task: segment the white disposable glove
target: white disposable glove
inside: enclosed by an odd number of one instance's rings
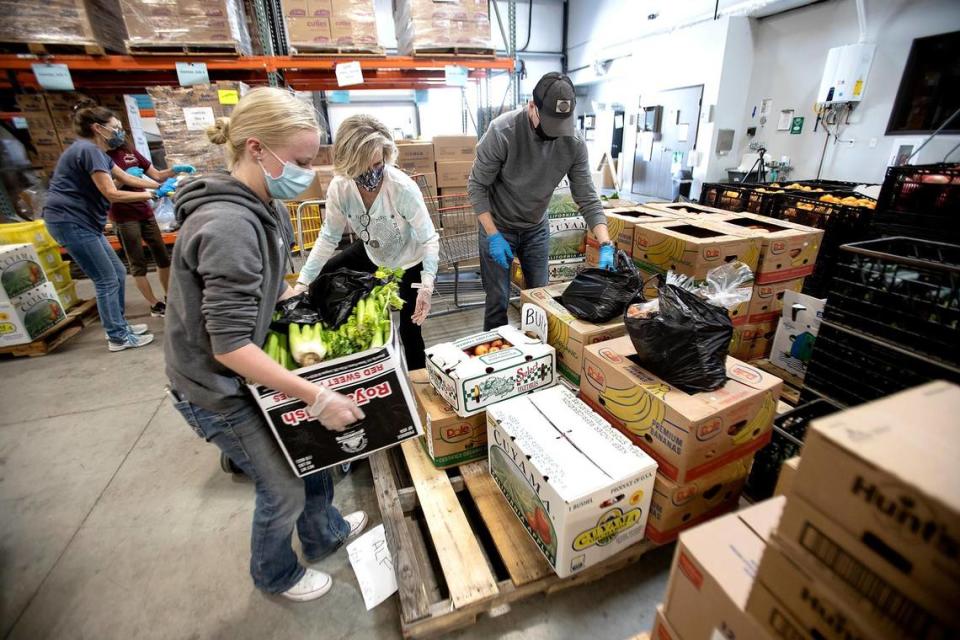
[[[307,407],[307,413],[312,417],[320,421],[330,431],[344,431],[346,427],[355,422],[364,419],[365,415],[361,409],[347,396],[330,390],[325,387],[318,386],[317,394],[313,403]]]
[[[304,284],[299,282],[297,282],[293,288],[294,294],[298,295],[305,292],[309,290],[309,285]]]
[[[433,291],[432,288],[421,287],[418,292],[414,311],[410,319],[417,325],[422,325],[426,319],[431,308],[431,299]]]

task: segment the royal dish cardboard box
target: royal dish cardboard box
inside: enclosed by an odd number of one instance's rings
[[[477,137],[474,135],[445,135],[433,137],[434,157],[437,163],[450,161],[455,162],[461,162],[466,161],[472,163],[476,155]]]
[[[755,272],[760,254],[761,238],[734,235],[730,229],[720,227],[713,223],[690,219],[679,219],[660,223],[634,226],[634,241],[632,257],[640,268],[649,273],[660,273],[672,270],[699,280],[705,280],[708,271],[725,263],[740,260]]]
[[[768,636],[745,610],[756,573],[756,569],[772,530],[777,524],[784,502],[784,498],[776,498],[755,505],[742,511],[719,518],[684,532],[680,535],[665,596],[665,616],[682,640],[712,640],[715,626],[722,631],[719,637],[729,640],[765,640]]]
[[[435,163],[434,146],[432,142],[428,141],[406,141],[397,143],[397,166],[406,171],[413,173],[435,173]]]
[[[328,430],[308,414],[304,402],[264,386],[254,384],[248,385],[291,468],[298,477],[304,477],[328,467],[360,458],[418,436],[423,432],[402,359],[402,351],[394,318],[391,322],[391,335],[386,345],[295,370],[295,374],[313,383],[347,395],[364,411],[365,418],[350,425],[341,432]]]
[[[770,323],[778,319],[784,306],[785,294],[789,292],[799,293],[803,287],[804,278],[793,279],[765,284],[754,284],[753,291],[747,309],[746,322],[752,324]]]
[[[695,480],[682,484],[673,481],[661,474],[657,474],[647,527],[647,537],[658,545],[673,541],[682,531],[736,509],[753,460],[753,455],[735,461],[713,472]]]
[[[719,221],[738,229],[746,235],[761,238],[762,242],[760,257],[756,273],[756,280],[759,285],[801,278],[809,275],[813,272],[824,232],[820,229],[750,213],[728,214]]]
[[[556,355],[553,347],[523,333],[515,327],[506,325],[493,330],[471,335],[452,342],[442,343],[426,349],[426,367],[431,383],[443,399],[450,404],[459,416],[468,417],[486,409],[490,405],[510,398],[554,385],[556,381]]]
[[[531,303],[541,308],[546,315],[548,331],[548,343],[555,349],[559,373],[575,384],[579,386],[583,359],[583,350],[585,346],[625,335],[626,329],[621,315],[604,324],[596,324],[577,319],[561,304],[561,296],[570,283],[561,283],[540,288],[521,291],[521,303]]]
[[[440,396],[430,382],[426,369],[410,372],[409,377],[419,416],[424,429],[423,446],[434,465],[439,468],[445,468],[487,457],[487,447],[486,418],[484,411],[466,418],[458,416],[451,406]]]
[[[506,499],[558,576],[566,577],[595,565],[643,539],[657,463],[627,440],[562,386],[553,388],[496,404],[487,409],[490,473]]]
[[[772,343],[770,358],[771,363],[793,374],[802,380],[805,376],[822,320],[826,300],[791,291],[786,291],[783,298],[780,318]]]
[[[672,386],[640,366],[636,361],[636,353],[629,335],[586,347],[581,384],[581,395],[594,409],[657,460],[661,474],[677,482],[685,483],[704,476],[736,460],[750,455],[769,442],[782,383],[780,379],[732,358],[726,358],[727,382],[715,391],[688,394]]]
[[[793,493],[830,516],[834,523],[859,542],[849,552],[878,572],[881,568],[939,597],[946,603],[960,604],[960,414],[960,387],[946,382],[934,382],[816,420],[808,431]],[[800,543],[807,544],[808,535],[802,528],[795,539]],[[960,612],[953,608],[959,621]]]

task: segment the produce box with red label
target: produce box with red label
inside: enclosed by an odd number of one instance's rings
[[[757,269],[756,281],[761,284],[785,281],[804,277],[813,273],[824,232],[819,229],[787,221],[750,213],[727,214],[727,216],[715,218],[724,225],[730,225],[732,233],[762,238],[761,252]]]
[[[558,576],[565,577],[595,565],[643,539],[657,464],[567,390],[559,386],[491,406],[487,411],[489,462],[490,473],[506,499]]]
[[[760,257],[761,239],[734,234],[731,229],[697,219],[679,219],[660,223],[635,226],[632,256],[638,267],[649,273],[662,273],[671,270],[698,280],[705,279],[708,271],[725,263],[739,260],[755,272]]]
[[[410,372],[409,377],[421,422],[424,428],[423,445],[428,455],[436,467],[443,468],[454,466],[486,457],[487,451],[486,417],[483,412],[465,418],[458,416],[451,406],[440,396],[430,382],[426,370],[422,369]]]

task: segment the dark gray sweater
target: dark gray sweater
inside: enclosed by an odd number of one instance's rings
[[[586,144],[580,137],[561,137],[551,141],[540,140],[530,123],[526,108],[521,108],[499,116],[491,124],[477,146],[477,155],[468,182],[468,193],[475,213],[491,212],[497,227],[512,230],[529,229],[543,222],[551,196],[565,175],[569,177],[571,193],[590,229],[605,222],[602,206],[592,181]]]
[[[248,344],[264,345],[276,302],[282,290],[284,270],[288,260],[288,246],[276,207],[266,204],[241,182],[226,174],[213,174],[186,181],[177,189],[176,216],[181,225],[172,258],[170,285],[165,323],[166,331],[164,348],[167,374],[172,386],[190,402],[212,411],[227,412],[241,408],[249,401],[242,379],[214,359],[214,354],[228,353]]]

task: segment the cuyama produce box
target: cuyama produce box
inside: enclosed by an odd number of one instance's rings
[[[576,258],[582,258],[585,252],[586,222],[582,216],[577,215],[573,216],[550,216],[548,220],[549,230],[549,241],[548,260]]]
[[[431,382],[441,397],[451,405],[459,416],[467,417],[483,410],[492,404],[526,393],[554,385],[556,381],[556,361],[554,348],[536,338],[531,338],[512,326],[506,325],[493,330],[465,337],[451,343],[443,343],[426,349],[427,371]]]
[[[8,245],[0,245],[0,303],[10,303],[11,299],[15,298],[40,285],[44,284],[47,280],[41,261],[34,246],[30,244],[12,244]]]
[[[672,386],[637,364],[634,348],[629,335],[586,347],[581,387],[582,396],[594,409],[657,460],[660,473],[677,482],[685,483],[703,476],[737,459],[750,455],[770,441],[773,421],[782,384],[780,379],[729,357],[726,362],[727,382],[715,391],[688,394]]]
[[[643,539],[656,468],[654,460],[631,444],[571,393],[562,387],[553,388],[493,405],[487,411],[490,472],[502,492],[559,577],[565,577],[599,563],[628,546]]]
[[[440,396],[430,382],[426,369],[410,372],[409,376],[421,423],[424,428],[423,444],[434,465],[439,468],[446,468],[486,457],[487,451],[486,415],[482,412],[466,418],[458,416],[451,406]]]
[[[626,330],[622,317],[618,317],[606,323],[595,324],[577,319],[560,302],[561,295],[570,283],[561,283],[541,288],[521,291],[521,303],[532,303],[543,309],[547,317],[548,335],[548,343],[555,349],[559,372],[574,384],[580,383],[584,346],[624,335]]]
[[[396,321],[391,319],[391,337],[387,345],[295,370],[296,374],[312,382],[350,396],[365,413],[365,418],[349,426],[342,432],[330,431],[308,415],[305,404],[300,400],[260,385],[248,385],[296,476],[302,477],[336,464],[363,457],[421,434],[422,429],[402,362],[402,348],[397,338]]]
[[[50,282],[46,281],[42,284],[34,287],[8,301],[0,300],[0,346],[9,346],[28,343],[64,319],[66,314],[56,290]]]

